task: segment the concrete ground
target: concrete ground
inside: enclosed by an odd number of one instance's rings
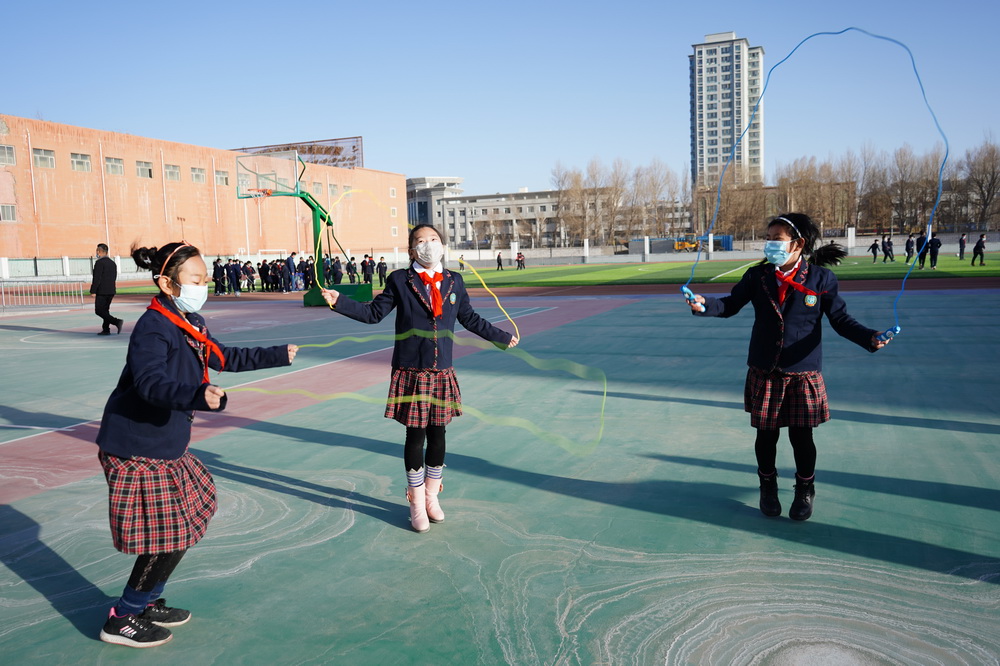
[[[213,335],[229,345],[337,344],[303,348],[293,367],[216,378],[232,391],[227,412],[197,417],[192,448],[216,476],[221,506],[204,540],[188,553],[167,587],[165,598],[195,615],[166,646],[142,651],[100,643],[96,636],[134,561],[113,549],[107,524],[107,493],[93,443],[102,408],[122,368],[132,324],[145,304],[138,298],[116,300],[113,310],[128,322],[121,336],[97,337],[98,318],[84,310],[0,318],[0,621],[3,663],[77,664],[82,663],[315,664],[996,664],[1000,653],[1000,424],[999,289],[950,282],[952,288],[908,292],[900,305],[902,334],[874,356],[825,330],[825,368],[833,419],[815,431],[819,454],[815,516],[804,523],[789,521],[793,465],[786,439],[778,449],[784,517],[768,519],[758,513],[752,430],[741,403],[751,312],[726,321],[691,318],[673,286],[669,294],[561,292],[559,296],[501,296],[523,337],[521,354],[461,345],[456,364],[467,413],[450,425],[443,505],[448,519],[421,536],[408,528],[402,459],[403,427],[381,417],[389,374],[391,320],[369,327],[282,295],[212,299],[205,310]],[[873,327],[889,327],[894,292],[875,290],[845,294],[853,316]],[[503,318],[491,298],[475,298],[477,310],[499,323]]]

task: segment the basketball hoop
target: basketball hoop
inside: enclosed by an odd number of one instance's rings
[[[254,188],[246,190],[248,197],[253,199],[259,208],[263,201],[263,200],[273,194],[273,190],[269,189]]]

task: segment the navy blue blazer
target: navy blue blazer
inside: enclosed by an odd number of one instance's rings
[[[863,326],[847,313],[845,301],[839,295],[838,279],[831,270],[803,262],[793,279],[818,294],[813,305],[807,295],[789,287],[783,305],[778,303],[778,283],[773,265],[759,264],[749,268],[728,296],[720,298],[706,297],[705,313],[692,313],[699,316],[732,317],[748,303],[753,303],[755,314],[748,354],[747,365],[768,372],[776,370],[787,372],[820,371],[822,364],[822,315],[826,315],[836,333],[873,353],[872,338],[878,331]]]
[[[480,337],[505,347],[511,342],[513,335],[492,325],[473,310],[463,279],[459,274],[443,269],[441,289],[443,303],[441,318],[434,318],[425,286],[414,269],[410,268],[393,271],[388,277],[385,288],[371,303],[362,304],[343,295],[339,296],[334,310],[361,323],[375,324],[379,322],[395,308],[397,312],[395,323],[395,334],[403,334],[413,329],[427,332],[427,337],[420,335],[410,335],[395,342],[391,364],[394,369],[426,369],[443,370],[453,366],[453,341],[450,335],[440,335],[446,331],[454,332],[456,320],[468,330]]]
[[[191,426],[194,410],[212,411],[205,400],[206,385],[198,355],[183,331],[158,312],[147,309],[136,323],[129,341],[126,363],[117,385],[107,402],[96,442],[103,451],[122,458],[141,457],[173,460],[183,456],[190,440]],[[246,348],[226,347],[218,342],[225,359],[225,371],[237,372],[289,365],[287,345],[264,348]],[[187,314],[186,319],[196,327],[204,327],[205,321],[200,314]],[[161,294],[159,298],[164,305],[173,309],[172,301]],[[209,366],[219,371],[218,361],[213,354]],[[217,411],[222,411],[227,403],[225,398]]]

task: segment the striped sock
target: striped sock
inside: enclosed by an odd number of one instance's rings
[[[426,479],[433,479],[437,480],[442,478],[443,471],[444,466],[426,466]]]
[[[424,485],[424,477],[425,475],[423,466],[416,470],[408,470],[406,471],[408,486],[411,487],[418,487]]]

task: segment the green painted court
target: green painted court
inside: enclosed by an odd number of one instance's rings
[[[825,330],[825,368],[833,419],[815,432],[819,452],[815,514],[807,523],[789,521],[793,465],[786,438],[778,447],[784,517],[767,519],[758,512],[752,429],[741,404],[751,312],[726,321],[692,318],[679,295],[636,295],[499,296],[522,332],[521,349],[542,364],[500,350],[463,346],[455,364],[468,413],[450,424],[442,503],[448,519],[421,536],[408,528],[402,455],[403,427],[381,416],[390,373],[385,339],[343,340],[392,332],[391,320],[370,328],[282,295],[210,300],[205,310],[213,335],[230,345],[340,343],[303,349],[291,368],[217,377],[221,386],[270,390],[231,393],[227,412],[198,416],[192,447],[217,478],[220,507],[206,537],[185,556],[164,596],[195,615],[167,645],[142,652],[97,641],[108,608],[120,593],[134,560],[113,550],[107,522],[107,494],[93,442],[104,403],[121,370],[132,325],[145,305],[144,297],[118,297],[112,310],[128,322],[121,336],[96,337],[99,321],[89,309],[0,317],[4,378],[0,393],[0,645],[6,663],[300,664],[996,664],[1000,653],[1000,337],[1000,288],[964,289],[957,280],[954,289],[910,291],[901,304],[902,334],[874,356]],[[874,328],[890,326],[893,291],[847,292],[851,314]],[[476,298],[478,311],[509,328],[492,299]],[[589,367],[586,379],[565,370]]]

